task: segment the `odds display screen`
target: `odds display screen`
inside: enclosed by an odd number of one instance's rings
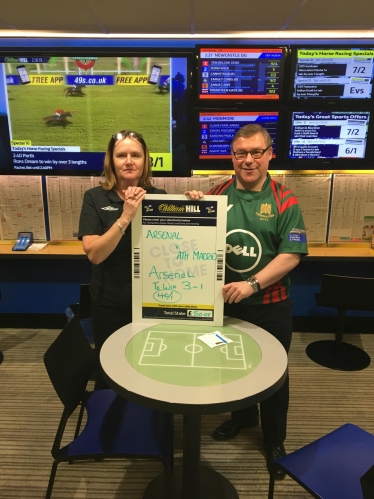
[[[284,54],[282,48],[200,48],[198,73],[199,99],[262,99],[269,100],[280,99]]]
[[[370,116],[370,112],[335,112],[326,111],[322,112],[292,112],[292,126],[289,157],[291,159],[344,158],[365,158],[368,131]]]
[[[374,49],[315,49],[301,48],[296,50],[296,57],[293,88],[293,98],[298,99],[323,98],[346,99],[370,99],[372,95],[372,88],[374,73]]]
[[[9,161],[0,161],[0,173],[13,174],[74,175],[101,174],[106,149],[112,135],[124,129],[134,130],[141,133],[150,150],[153,173],[188,176],[186,136],[187,117],[188,57],[184,56],[157,56],[88,57],[54,56],[0,57],[0,151]],[[155,65],[159,68],[157,80],[149,84],[149,78]]]
[[[249,124],[260,124],[268,131],[272,140],[273,154],[273,158],[276,158],[278,127],[278,121],[279,117],[278,112],[200,112],[198,116],[199,124],[199,159],[203,160],[214,159],[231,159],[231,143],[236,132],[243,126]]]

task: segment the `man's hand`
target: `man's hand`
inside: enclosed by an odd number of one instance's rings
[[[197,200],[201,199],[204,195],[205,194],[201,191],[191,190],[193,191],[185,191],[184,195],[185,194],[188,197],[190,197],[190,199]]]
[[[229,304],[236,303],[240,302],[241,300],[250,296],[254,293],[252,286],[245,281],[241,281],[237,282],[232,282],[227,284],[222,287],[222,291],[224,302]]]

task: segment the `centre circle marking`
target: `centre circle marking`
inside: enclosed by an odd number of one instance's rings
[[[185,347],[185,351],[187,351],[189,353],[200,353],[202,350],[202,346],[194,344],[190,344]]]

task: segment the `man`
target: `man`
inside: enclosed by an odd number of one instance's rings
[[[225,315],[235,317],[252,323],[266,330],[278,339],[288,353],[290,347],[292,331],[292,323],[289,272],[298,265],[301,255],[307,254],[307,248],[305,228],[297,198],[288,188],[272,180],[268,173],[269,163],[272,157],[272,141],[267,131],[259,125],[246,125],[235,134],[231,147],[233,166],[237,177],[212,188],[207,194],[228,196],[227,230],[226,241],[226,283],[222,289],[225,305]],[[269,469],[278,458],[286,454],[283,442],[286,437],[287,416],[289,396],[289,377],[276,393],[260,404],[262,429],[265,443],[267,468]],[[253,427],[259,424],[259,411],[257,405],[231,413],[233,417],[214,430],[213,439],[226,440],[233,438],[244,428]],[[202,192],[193,191],[185,193],[193,199],[201,198]],[[284,478],[284,473],[277,467],[276,472],[278,478]]]

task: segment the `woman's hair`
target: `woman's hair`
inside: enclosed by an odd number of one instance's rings
[[[117,180],[113,160],[113,155],[115,144],[119,141],[129,138],[138,142],[142,147],[145,158],[143,172],[139,180],[139,186],[145,189],[151,187],[151,161],[148,148],[141,134],[130,130],[123,130],[113,135],[109,141],[104,161],[104,165],[103,176],[105,177],[105,181],[101,185],[105,190],[109,190],[117,186]]]

